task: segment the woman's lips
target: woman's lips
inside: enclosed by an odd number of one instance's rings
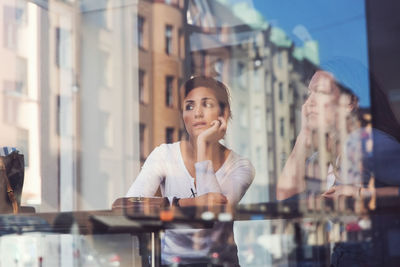
[[[196,122],[198,123],[194,123],[193,126],[194,127],[203,127],[207,125],[206,122]]]
[[[315,112],[311,112],[307,114],[306,117],[312,116],[316,116],[319,114]]]

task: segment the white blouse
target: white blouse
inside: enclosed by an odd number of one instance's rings
[[[126,197],[153,197],[160,185],[163,197],[168,197],[171,201],[172,197],[185,198],[193,197],[192,190],[198,196],[211,192],[219,192],[226,196],[230,204],[236,205],[241,199],[254,179],[255,171],[250,161],[231,151],[221,168],[214,172],[211,160],[195,163],[197,189],[194,183],[194,179],[189,173],[184,163],[180,148],[180,141],[172,144],[164,144],[154,149],[145,162],[140,173],[128,191]],[[232,223],[216,223],[212,229],[193,229],[167,230],[162,243],[162,264],[174,263],[175,257],[179,257],[182,264],[193,263],[208,259],[212,253],[216,252],[219,256],[229,262],[237,264],[237,251],[233,239]]]

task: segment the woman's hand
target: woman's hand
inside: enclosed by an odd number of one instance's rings
[[[180,199],[179,203],[180,205],[181,206],[202,206],[207,207],[211,209],[212,207],[217,206],[226,205],[228,202],[227,197],[220,193],[209,193],[193,198]]]
[[[208,193],[194,198],[196,206],[206,206],[211,207],[217,205],[223,205],[228,203],[227,197],[220,193]]]
[[[211,127],[204,131],[198,136],[197,141],[197,162],[199,162],[211,159],[214,152],[213,147],[217,144],[219,140],[223,138],[226,132],[227,127],[227,123],[226,119],[222,117],[218,117],[219,119],[211,122]]]
[[[337,186],[333,186],[322,194],[321,196],[326,198],[335,199],[340,197],[341,196],[354,197],[359,197],[360,195],[360,187],[358,187],[351,185],[335,185]]]
[[[197,142],[199,146],[200,143],[211,144],[216,143],[221,139],[223,138],[226,132],[227,128],[227,122],[225,118],[221,116],[217,118],[219,119],[211,122],[211,127],[202,132],[198,137]]]

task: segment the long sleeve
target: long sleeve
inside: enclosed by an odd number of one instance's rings
[[[213,192],[222,193],[227,197],[230,204],[236,205],[241,199],[254,179],[255,173],[254,167],[252,165],[247,159],[241,158],[236,158],[225,167],[226,174],[218,181],[218,180],[213,169],[212,162],[208,161],[199,162],[195,164],[196,174],[197,192],[199,196],[208,193]]]
[[[197,190],[198,195],[201,195],[212,192],[218,193],[222,193],[221,189],[216,177],[213,169],[212,162],[209,160],[206,161],[198,162],[195,165],[196,176]]]
[[[165,176],[164,166],[163,147],[159,146],[154,149],[148,157],[143,166],[139,174],[127,192],[126,197],[150,197],[154,196],[159,186],[162,182]]]

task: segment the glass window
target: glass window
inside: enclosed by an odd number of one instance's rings
[[[283,94],[284,96],[283,88],[283,84],[281,81],[278,85],[279,95],[279,99],[282,103],[283,101],[283,97],[284,99]]]
[[[15,92],[21,94],[27,94],[28,92],[28,73],[27,58],[17,57],[16,75]]]
[[[147,156],[145,152],[146,150],[146,125],[142,123],[140,125],[140,158],[143,163],[146,158],[146,156]]]
[[[56,262],[63,266],[131,265],[161,265],[150,256],[162,255],[166,265],[189,264],[251,266],[311,266],[350,265],[399,266],[399,229],[398,221],[400,148],[400,68],[399,1],[353,0],[318,1],[228,0],[146,0],[124,1],[94,0],[0,0],[0,134],[1,146],[18,148],[25,157],[24,182],[21,195],[21,206],[35,208],[35,218],[43,218],[52,226],[64,222],[63,235],[36,232],[36,224],[21,228],[16,235],[0,235],[0,255],[17,255],[2,258],[1,266],[32,266],[42,257],[44,265]],[[212,80],[206,86],[219,88],[210,96],[217,98],[218,105],[203,96],[204,117],[192,116],[181,107],[185,82],[203,75]],[[234,206],[221,212],[202,213],[203,206],[193,198],[221,191]],[[162,249],[149,252],[146,230],[167,226],[159,218],[170,220],[172,211],[172,226],[190,228],[194,219],[196,228],[156,236],[154,247]],[[230,107],[232,115],[227,121],[227,129],[205,140],[198,137],[221,115],[220,102]],[[180,198],[178,204],[196,204],[196,209],[170,209],[159,213],[160,204],[143,209],[147,200],[159,202],[161,197]],[[110,211],[114,201],[125,196],[136,197],[127,202],[135,206],[114,213]],[[197,142],[186,143],[189,139],[206,143],[205,164],[195,164]],[[208,216],[214,216],[217,227],[198,231]],[[14,220],[14,215],[0,215],[0,230],[3,219]],[[68,223],[72,213],[76,217],[71,229]],[[204,173],[210,182],[203,191]],[[139,238],[133,234],[139,228],[144,235]],[[88,224],[95,234],[81,235],[87,231]],[[133,219],[142,209],[141,220]]]
[[[26,10],[27,2],[19,0],[16,1],[14,6],[12,6],[5,4],[2,6],[3,12],[3,42],[5,48],[12,49],[18,49],[18,41],[21,36],[22,25],[24,27],[27,23],[27,14]]]
[[[172,31],[173,27],[171,25],[167,25],[165,28],[165,53],[168,55],[172,54]]]
[[[139,99],[141,103],[146,103],[145,97],[146,91],[145,93],[146,88],[145,84],[146,80],[146,74],[144,70],[139,70]]]
[[[168,143],[173,143],[174,141],[174,128],[168,127],[167,129],[166,127],[165,138],[165,142]]]
[[[174,77],[170,76],[167,76],[165,80],[165,88],[166,95],[165,93],[166,101],[166,106],[171,107],[173,106],[173,87]]]
[[[71,40],[71,35],[69,31],[70,30],[59,28],[61,27],[57,27],[56,30],[56,55],[55,57],[56,61],[56,65],[61,68],[71,68],[72,64],[71,59],[72,61]]]
[[[140,48],[144,48],[144,36],[145,18],[141,16],[138,16],[138,28],[137,32],[138,36],[138,44]]]
[[[238,85],[241,87],[245,87],[245,83],[246,79],[245,74],[245,65],[241,62],[240,61],[237,65],[237,73]]]

